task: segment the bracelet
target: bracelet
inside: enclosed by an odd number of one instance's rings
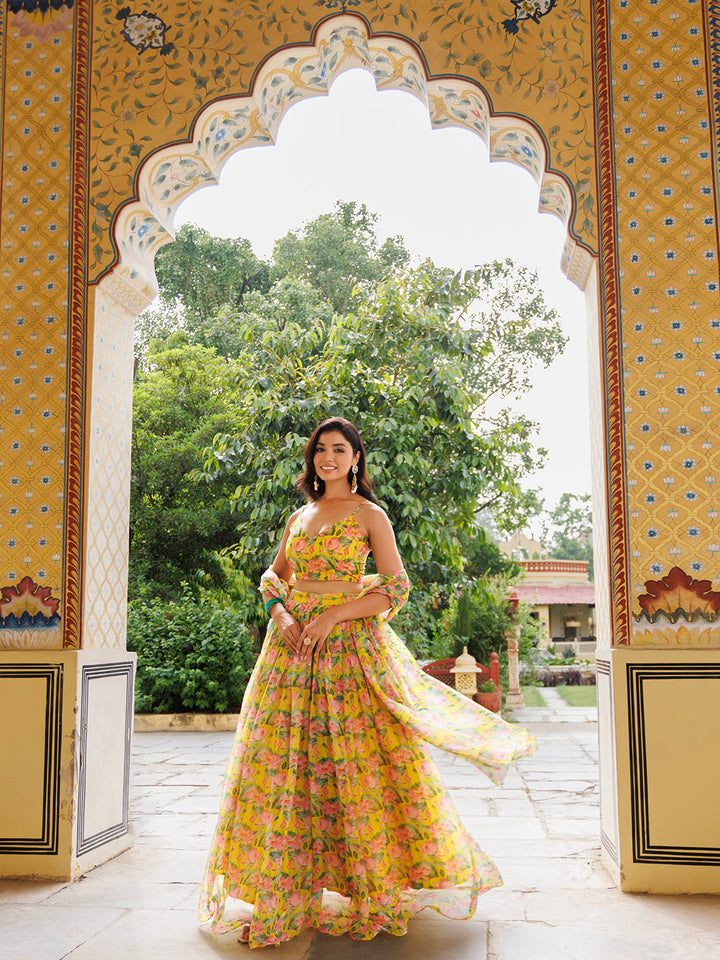
[[[270,615],[270,608],[273,604],[278,603],[284,602],[279,598],[275,597],[276,598],[272,598],[265,603],[265,611],[268,616]]]

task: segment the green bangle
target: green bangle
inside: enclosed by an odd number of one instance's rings
[[[278,603],[282,603],[282,599],[275,597],[277,598],[272,598],[265,603],[265,611],[268,616],[270,615],[270,608],[273,604]]]

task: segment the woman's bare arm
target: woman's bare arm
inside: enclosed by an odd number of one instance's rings
[[[282,602],[271,604],[269,611],[269,615],[283,641],[292,651],[297,652],[300,645],[301,631],[300,626],[292,615],[285,607]],[[270,568],[283,580],[289,581],[292,571],[286,557],[286,546],[291,524],[298,515],[300,510],[293,512],[287,523],[275,558]],[[270,594],[262,593],[263,604],[271,598]]]

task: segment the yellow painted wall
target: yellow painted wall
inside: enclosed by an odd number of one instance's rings
[[[601,749],[614,754],[613,764],[605,764],[606,789],[617,788],[617,856],[613,859],[604,843],[605,860],[622,888],[629,892],[660,891],[667,893],[717,893],[720,867],[720,833],[715,802],[720,788],[720,757],[716,743],[720,712],[720,651],[696,651],[635,650],[618,648],[602,653],[610,668],[614,714],[614,728],[601,735]],[[603,675],[598,656],[599,695],[606,695],[601,683]],[[608,835],[614,832],[611,817],[604,826]]]

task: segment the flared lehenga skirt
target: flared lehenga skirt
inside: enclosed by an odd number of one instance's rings
[[[198,915],[219,934],[250,920],[250,946],[259,947],[291,939],[307,926],[332,934],[349,933],[354,939],[370,939],[381,931],[405,934],[410,916],[429,906],[448,917],[467,918],[474,913],[479,894],[502,883],[498,870],[466,831],[428,753],[427,742],[467,758],[499,784],[510,761],[534,751],[533,737],[423,673],[410,653],[381,616],[339,623],[311,662],[304,661],[282,643],[272,622],[248,686],[223,785],[221,807],[203,882]],[[285,604],[301,625],[329,606],[348,600],[345,594],[324,595],[294,592]]]

